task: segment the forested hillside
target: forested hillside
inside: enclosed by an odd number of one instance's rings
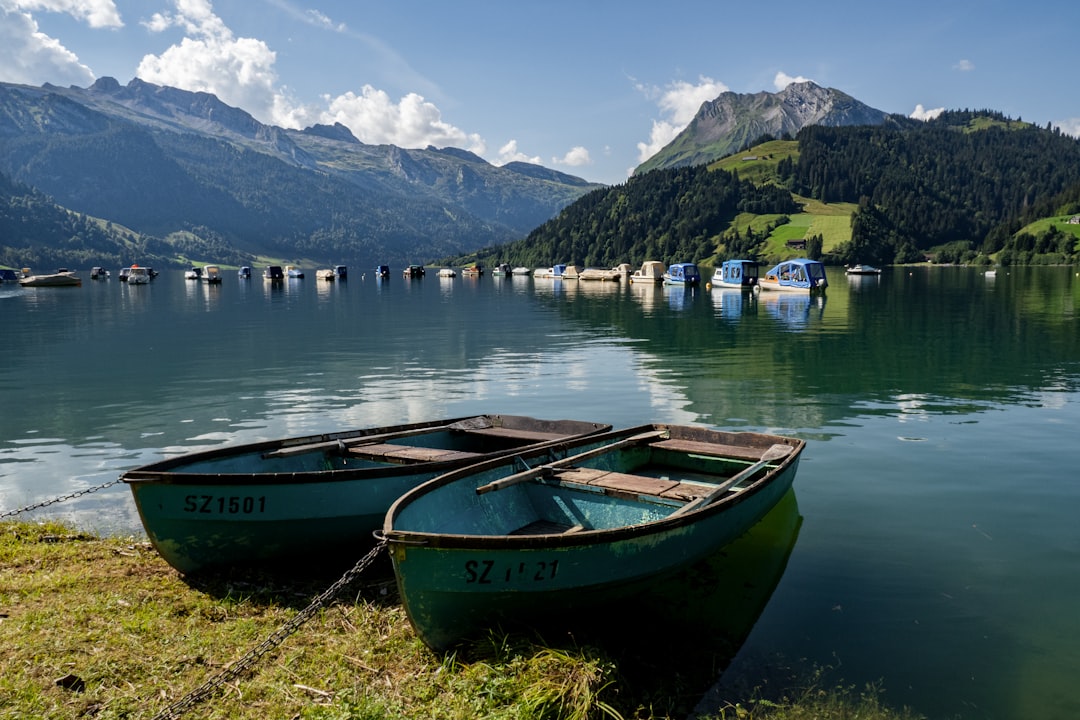
[[[1080,212],[1080,141],[1051,128],[1040,128],[988,111],[948,111],[934,121],[846,127],[807,126],[797,134],[798,149],[774,160],[754,156],[754,184],[738,179],[738,163],[719,163],[733,170],[694,168],[654,170],[615,187],[592,192],[531,233],[526,240],[456,259],[543,266],[559,261],[601,267],[646,260],[707,262],[739,255],[767,262],[779,254],[821,254],[820,238],[806,236],[807,248],[787,249],[783,241],[766,243],[768,233],[802,210],[797,197],[857,206],[851,221],[851,241],[823,249],[826,262],[890,264],[933,259],[940,262],[998,261],[1002,263],[1077,262],[1077,236],[1052,223],[1034,232],[1017,232],[1038,219]],[[751,216],[763,216],[765,232],[749,233]],[[788,225],[782,237],[794,237]]]
[[[716,250],[718,239],[739,213],[778,214],[797,212],[799,207],[785,188],[742,181],[731,173],[710,171],[703,166],[655,170],[631,179],[625,184],[591,192],[564,210],[559,216],[535,229],[526,239],[497,248],[489,248],[470,257],[490,265],[502,261],[533,267],[562,262],[608,268],[624,261],[637,265],[650,259],[694,261],[712,255]]]

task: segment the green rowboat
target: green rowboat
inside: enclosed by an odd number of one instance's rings
[[[130,486],[142,523],[152,544],[168,563],[183,573],[242,566],[267,566],[278,569],[358,560],[395,499],[415,486],[457,467],[535,448],[543,448],[611,429],[609,425],[573,420],[544,420],[523,416],[485,415],[291,438],[197,452],[169,458],[124,472],[120,478]]]
[[[540,449],[488,461],[447,473],[406,493],[390,507],[381,533],[389,543],[399,592],[413,626],[426,644],[441,652],[487,628],[522,624],[532,627],[621,600],[729,544],[762,519],[791,488],[804,444],[803,440],[759,433],[733,433],[692,426],[649,425],[582,438],[562,446],[568,455]]]

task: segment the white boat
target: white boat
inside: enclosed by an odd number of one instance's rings
[[[304,278],[304,272],[295,266],[293,265],[285,265],[285,277],[292,279],[300,279]]]
[[[222,280],[219,266],[214,265],[207,265],[202,268],[201,277],[202,281],[211,284],[220,284]]]
[[[91,279],[107,279],[110,275],[108,271],[101,267],[92,267],[90,274]]]
[[[250,266],[241,266],[238,271],[238,277],[241,279],[250,279],[252,276],[252,271]]]
[[[149,268],[136,265],[134,265],[127,269],[127,285],[149,284],[151,278]]]
[[[662,283],[664,274],[667,269],[663,262],[655,261],[645,261],[642,265],[640,269],[634,271],[630,278],[630,283],[641,282]]]
[[[20,286],[31,287],[66,286],[81,286],[81,280],[74,272],[61,268],[56,273],[41,275],[31,275],[28,268],[23,268],[23,276],[19,280]]]
[[[328,281],[335,281],[336,277],[334,270],[330,269],[320,269],[316,271],[316,279]]]
[[[540,279],[561,279],[564,277],[567,267],[565,264],[557,264],[547,268],[536,268],[533,272],[533,277]]]
[[[882,271],[880,269],[870,265],[860,264],[854,265],[846,268],[846,274],[851,275],[880,275]]]
[[[438,277],[445,278],[453,278],[457,276],[456,271],[451,268],[441,268],[438,273]]]
[[[197,267],[193,267],[186,271],[185,272],[185,279],[190,280],[196,280],[196,281],[201,279],[202,269]]]
[[[512,268],[511,273],[513,275],[528,276],[532,274],[532,269],[526,267],[520,266]]]
[[[594,268],[587,268],[578,274],[579,281],[603,281],[618,282],[625,275],[617,268],[610,269]]]

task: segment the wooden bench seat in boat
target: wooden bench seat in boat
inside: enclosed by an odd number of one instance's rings
[[[527,440],[531,442],[540,442],[548,440],[553,440],[566,437],[566,433],[554,432],[547,432],[532,430],[497,427],[467,429],[465,432],[476,435],[482,435],[514,439]]]
[[[367,459],[402,463],[417,462],[441,462],[468,458],[479,457],[480,453],[435,448],[431,448],[383,443],[376,443],[349,447],[347,451],[349,456]]]
[[[688,502],[709,493],[715,486],[703,483],[687,482],[588,468],[569,468],[557,472],[555,476],[559,481],[575,483],[632,495],[649,495],[679,501]]]
[[[701,455],[719,457],[729,457],[734,459],[756,461],[760,459],[768,447],[759,447],[735,446],[681,439],[667,439],[650,443],[651,447]]]

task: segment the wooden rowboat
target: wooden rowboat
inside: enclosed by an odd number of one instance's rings
[[[177,570],[186,573],[237,566],[315,564],[359,559],[364,543],[370,544],[392,502],[407,490],[442,473],[469,464],[535,448],[541,448],[611,429],[609,425],[570,420],[544,420],[521,416],[483,415],[470,417],[284,439],[197,452],[169,458],[124,472],[120,478],[130,486],[145,531],[161,556]]]
[[[618,600],[712,553],[740,536],[761,519],[792,486],[804,440],[758,433],[732,433],[691,426],[648,425],[575,440],[565,446],[569,455],[557,459],[549,450],[537,450],[484,462],[445,474],[406,493],[392,505],[381,532],[389,544],[399,591],[411,622],[425,644],[442,651],[485,628],[534,623]]]

